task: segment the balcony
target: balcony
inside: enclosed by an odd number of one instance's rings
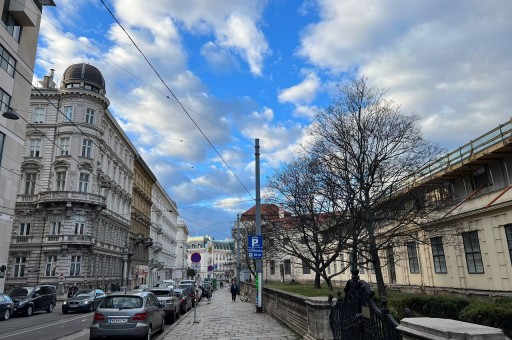
[[[30,203],[35,202],[37,198],[37,195],[17,195],[17,202]]]
[[[72,245],[95,245],[95,239],[89,235],[72,234],[70,235],[50,235],[46,237],[45,243],[52,244],[58,243]]]
[[[163,249],[162,243],[158,242],[153,242],[152,247],[151,245],[153,252],[156,252],[154,253],[159,252]]]
[[[79,192],[71,191],[47,191],[39,193],[36,202],[39,203],[64,202],[71,202],[92,204],[101,206],[106,207],[106,198],[101,195],[90,193]]]
[[[29,236],[15,236],[14,241],[14,243],[19,244],[33,243],[37,243],[41,240],[35,238],[31,235],[27,235]]]

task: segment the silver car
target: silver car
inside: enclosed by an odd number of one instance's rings
[[[174,289],[167,287],[157,287],[159,288],[154,288],[147,290],[155,294],[160,303],[164,305],[163,309],[165,314],[165,318],[166,322],[171,323],[177,320],[180,316],[180,300],[175,295]]]
[[[132,292],[123,293],[115,293],[107,296],[95,312],[93,321],[90,327],[90,339],[98,339],[104,337],[116,337],[123,338],[134,337],[142,339],[150,339],[153,334],[157,332],[163,332],[165,324],[163,306],[152,292]]]

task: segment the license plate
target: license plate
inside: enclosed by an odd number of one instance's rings
[[[76,308],[79,306],[77,305],[69,305],[69,308]]]
[[[127,321],[128,319],[123,318],[121,319],[109,319],[109,323],[112,324],[122,324],[127,323]]]

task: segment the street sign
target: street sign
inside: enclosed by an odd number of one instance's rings
[[[249,258],[257,259],[261,259],[263,256],[263,240],[262,235],[249,235],[248,238],[248,252]]]
[[[194,263],[199,263],[201,260],[201,255],[199,253],[195,252],[191,255],[191,261]]]

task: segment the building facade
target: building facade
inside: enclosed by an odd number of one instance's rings
[[[31,83],[35,61],[38,37],[43,6],[56,6],[53,0],[40,1],[34,0],[20,2],[12,0],[0,0],[1,21],[0,28],[0,113],[8,112],[11,108],[22,119],[14,120],[0,115],[0,291],[3,291],[8,270],[8,259],[18,186],[20,179],[19,170],[23,157],[25,131],[29,108]]]
[[[187,269],[189,265],[188,260],[188,251],[187,240],[189,236],[189,231],[187,226],[183,219],[179,218],[177,223],[176,252],[175,274],[174,278],[177,282],[183,279],[186,279],[187,275]]]
[[[232,277],[234,243],[233,239],[215,240],[209,235],[205,235],[203,236],[189,237],[187,241],[188,247],[188,258],[189,266],[196,271],[196,279],[203,280],[206,278],[214,278],[220,280],[226,280]],[[196,253],[200,256],[200,262],[192,262],[192,256]],[[194,255],[197,259],[199,257]]]
[[[178,230],[177,221],[179,215],[176,202],[171,199],[162,187],[158,181],[153,185],[153,198],[152,221],[150,233],[150,237],[153,243],[150,250],[149,270],[150,268],[149,285],[152,286],[162,280],[172,279],[176,276],[177,244],[177,238]]]
[[[65,70],[59,89],[53,81],[53,71],[40,82],[42,87],[32,90],[23,154],[20,171],[22,179],[17,187],[17,197],[10,246],[7,280],[7,285],[59,284],[61,294],[71,285],[101,287],[107,291],[121,285],[127,269],[128,253],[127,241],[130,228],[130,216],[135,149],[109,111],[104,78],[98,69],[89,64],[74,64]]]
[[[131,285],[147,285],[149,276],[149,259],[150,247],[154,244],[150,236],[151,232],[151,221],[153,201],[152,193],[153,187],[157,181],[155,176],[140,155],[136,155],[134,169],[133,196],[130,224],[131,224],[129,239],[129,246],[131,254],[131,264],[130,268],[131,274]]]

